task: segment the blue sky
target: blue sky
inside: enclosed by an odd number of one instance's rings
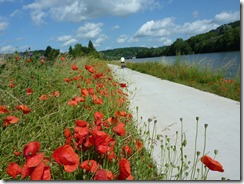
[[[5,53],[15,51],[13,50],[23,51],[31,47],[31,50],[45,49],[49,45],[54,48],[59,49],[63,52],[67,51],[69,47],[79,43],[86,46],[90,39],[98,51],[116,48],[137,46],[156,47],[172,44],[177,38],[186,39],[190,37],[216,28],[221,25],[238,20],[240,20],[240,1],[234,0],[30,0],[26,1],[22,0],[0,0],[0,53]]]

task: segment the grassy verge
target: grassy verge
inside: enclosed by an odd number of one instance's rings
[[[183,138],[183,133],[179,134],[181,142],[179,148],[165,136],[151,134],[146,128],[139,133],[137,125],[129,111],[129,103],[126,92],[127,84],[115,81],[111,72],[106,62],[90,58],[79,58],[75,59],[63,58],[58,58],[54,61],[33,61],[29,59],[21,59],[13,57],[1,64],[0,75],[0,119],[1,123],[0,130],[1,137],[0,146],[0,178],[5,181],[14,179],[21,180],[95,180],[132,180],[161,180],[206,179],[208,171],[206,167],[202,168],[196,167],[200,159],[200,153],[195,153],[196,157],[192,163],[183,158],[183,148],[186,142]],[[167,157],[162,156],[163,160],[158,171],[158,166],[150,156],[152,150],[156,140],[162,143],[162,151]],[[144,148],[146,143],[148,149]],[[189,178],[189,173],[193,174]]]
[[[125,64],[128,68],[147,74],[155,76],[159,78],[179,83],[199,89],[205,91],[219,95],[228,98],[235,100],[240,101],[240,77],[238,76],[233,80],[229,79],[229,80],[224,79],[224,75],[220,72],[214,72],[207,68],[203,69],[199,69],[199,67],[195,66],[187,65],[189,64],[176,62],[174,64],[170,65],[165,64],[157,62],[147,62],[139,63],[133,62],[129,62]]]

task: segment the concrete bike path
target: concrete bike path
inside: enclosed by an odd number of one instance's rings
[[[234,180],[240,180],[240,168],[241,162],[240,153],[241,149],[240,140],[241,136],[240,115],[240,102],[225,98],[190,87],[137,72],[126,68],[122,69],[121,67],[113,65],[109,65],[113,72],[116,79],[121,82],[126,82],[128,85],[128,91],[130,103],[130,108],[136,117],[136,107],[138,107],[138,113],[142,120],[141,127],[144,122],[148,123],[148,119],[157,120],[156,127],[156,134],[174,136],[176,131],[180,131],[180,118],[183,118],[183,127],[186,134],[187,141],[187,145],[184,151],[192,161],[193,160],[196,128],[196,117],[199,117],[199,126],[197,150],[198,150],[202,153],[203,149],[204,135],[204,124],[208,124],[207,133],[207,144],[205,152],[214,158],[214,150],[218,150],[219,152],[216,158],[223,166],[225,171],[223,173],[210,171],[208,175],[208,179],[213,180],[219,180],[224,177]],[[153,158],[160,164],[161,149],[158,143],[153,152]]]

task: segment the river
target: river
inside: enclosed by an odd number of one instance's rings
[[[235,75],[240,75],[241,67],[240,67],[241,62],[240,51],[233,51],[231,52],[222,52],[214,53],[194,54],[189,55],[173,56],[164,56],[160,57],[146,58],[128,59],[127,61],[134,62],[161,62],[165,64],[172,64],[176,62],[185,62],[190,64],[193,65],[200,66],[198,67],[203,68],[207,67],[213,70],[214,71],[223,70],[225,73],[225,77],[228,78],[234,78],[237,76]]]

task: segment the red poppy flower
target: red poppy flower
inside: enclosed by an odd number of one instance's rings
[[[49,180],[51,179],[51,175],[50,168],[49,166],[45,166],[45,165],[42,161],[38,166],[34,168],[30,175],[30,179],[33,180]]]
[[[37,168],[36,166],[32,172],[31,171],[30,178],[32,180],[41,180],[42,178],[42,177],[44,170],[44,166],[43,162],[40,162],[37,166]]]
[[[21,167],[17,164],[13,162],[9,163],[9,164],[7,168],[7,174],[14,178],[18,177],[16,176],[22,173],[22,171]]]
[[[127,159],[123,158],[122,158],[119,163],[119,167],[120,173],[118,179],[121,180],[132,179],[133,181],[133,176],[131,175],[130,164],[130,163]]]
[[[126,83],[119,83],[120,87],[124,88],[127,87]]]
[[[83,120],[76,120],[75,124],[80,127],[85,127],[87,124],[87,122]]]
[[[85,64],[85,69],[88,70],[92,75],[94,72],[94,68],[92,66],[86,65]]]
[[[90,95],[94,95],[94,92],[93,88],[87,88],[88,91]]]
[[[35,167],[39,165],[42,161],[44,157],[44,154],[43,153],[39,153],[37,154],[36,154],[32,156],[29,158],[27,158],[26,165],[29,167]]]
[[[104,117],[104,115],[100,112],[98,111],[94,113],[94,116],[95,120],[98,119],[103,119]]]
[[[68,145],[65,145],[60,147],[55,150],[54,151],[52,155],[53,159],[60,165],[64,165],[64,168],[66,172],[72,172],[76,170],[79,164],[79,157],[74,151],[72,147]]]
[[[71,68],[73,69],[71,70],[78,70],[78,68],[74,63]]]
[[[131,148],[127,145],[126,145],[122,147],[122,151],[124,155],[131,155],[132,153],[132,152]]]
[[[94,177],[94,180],[108,180],[107,174],[106,170],[102,169],[99,169],[96,173]]]
[[[39,151],[40,147],[40,143],[36,141],[32,142],[31,142],[25,145],[23,152],[24,156],[27,157],[37,155],[35,154]]]
[[[14,88],[15,86],[12,82],[9,84],[10,88]]]
[[[94,160],[87,160],[83,162],[82,162],[80,166],[82,169],[86,169],[85,170],[93,173],[96,172],[99,166],[99,164]]]
[[[17,55],[15,58],[16,62],[17,61],[20,59]]]
[[[94,104],[101,104],[99,105],[103,104],[103,102],[101,98],[99,98],[95,95],[93,95],[93,100]]]
[[[16,156],[20,156],[21,154],[22,153],[18,151],[14,151],[14,155]]]
[[[45,94],[44,94],[39,97],[40,98],[38,99],[43,101],[48,99],[48,96]]]
[[[0,115],[5,113],[9,113],[9,112],[6,107],[7,106],[1,105],[0,106]]]
[[[59,91],[54,91],[51,95],[51,96],[58,97],[59,97],[60,94]]]
[[[45,63],[45,60],[44,59],[40,59],[40,60],[41,63]]]
[[[81,91],[82,96],[89,96],[89,92],[86,88],[82,88]]]
[[[61,57],[61,60],[64,61],[66,60],[65,57]]]
[[[33,94],[33,92],[32,88],[27,88],[26,90],[26,94],[29,95]]]
[[[224,172],[224,170],[221,164],[217,161],[206,155],[205,155],[201,158],[201,162],[209,168],[210,170],[215,171]]]
[[[17,106],[16,109],[22,111],[24,115],[25,114],[26,114],[30,112],[31,111],[29,107],[25,105],[22,104],[22,105]]]
[[[135,140],[137,150],[141,149],[143,147],[143,143],[139,140]]]
[[[126,134],[126,130],[123,128],[125,127],[124,123],[120,122],[115,126],[113,127],[112,131],[118,135],[120,136],[124,136]]]
[[[67,137],[71,136],[71,133],[69,129],[67,128],[66,127],[64,131],[64,135],[67,139]]]
[[[31,59],[29,58],[28,57],[26,61],[29,63],[31,62]]]
[[[65,78],[65,82],[71,82],[71,79],[69,78]]]
[[[79,138],[83,138],[82,139],[87,136],[89,132],[89,128],[87,127],[80,127],[76,126],[78,127],[74,127],[75,135],[75,137]]]
[[[7,126],[9,124],[13,124],[18,122],[19,120],[20,119],[14,116],[7,116],[4,120],[4,126]]]

